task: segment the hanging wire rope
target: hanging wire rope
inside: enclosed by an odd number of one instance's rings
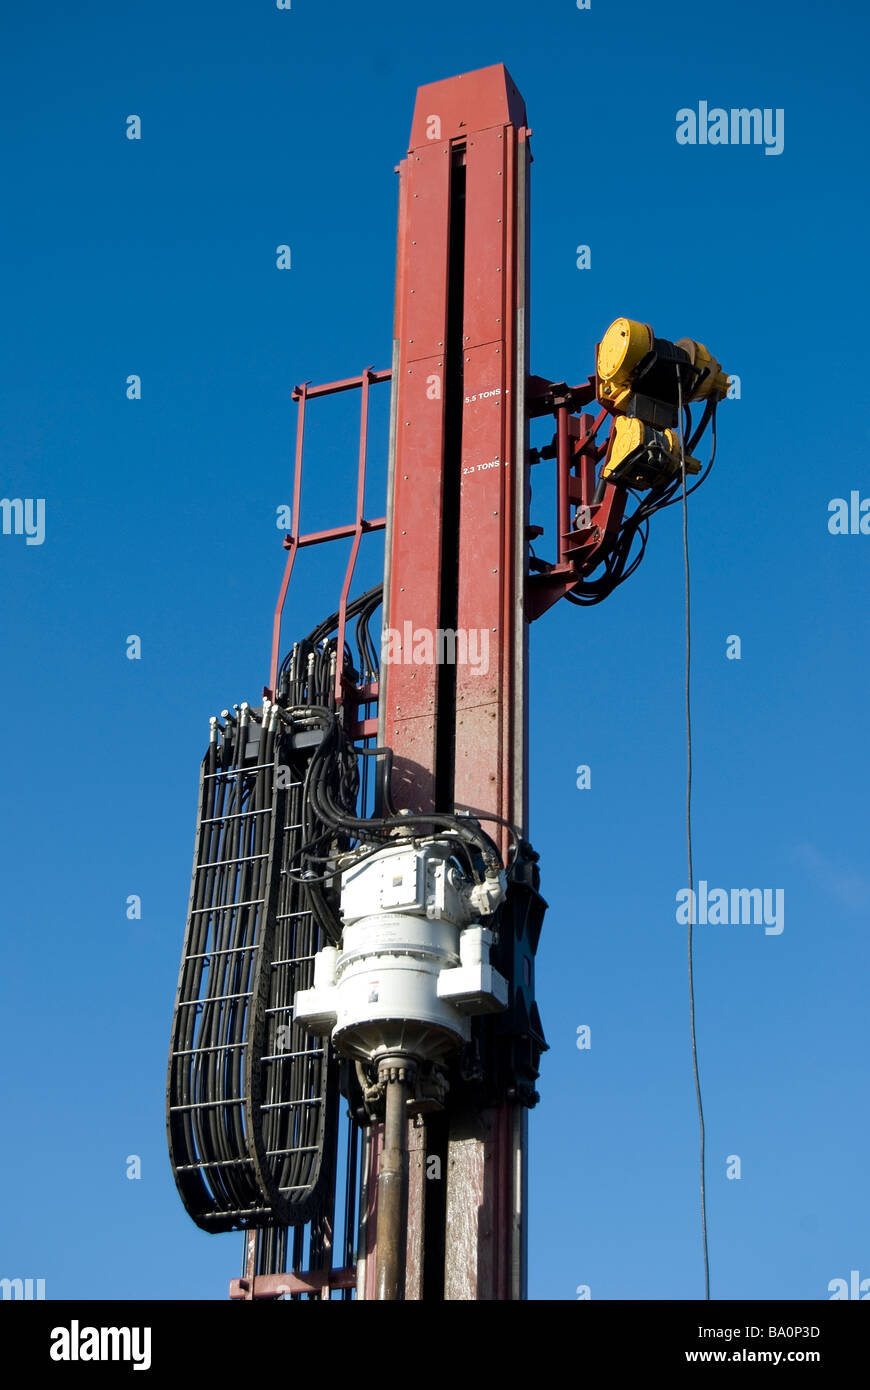
[[[679,409],[678,426],[681,465],[682,503],[682,533],[685,585],[685,716],[686,738],[686,840],[689,892],[689,904],[687,941],[691,1047],[700,1139],[700,1199],[705,1290],[705,1300],[710,1300],[710,1276],[706,1198],[705,1163],[705,1128],[697,1044],[694,975],[694,888],[692,834],[692,730],[691,707],[691,619],[690,564],[688,538],[688,496],[691,489],[686,488],[686,461],[683,431],[682,386],[677,373]],[[704,476],[708,473],[715,455],[715,421],[714,417],[713,454]]]

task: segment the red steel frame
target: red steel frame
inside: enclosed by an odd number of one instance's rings
[[[358,709],[378,699],[378,720],[357,717],[353,737],[375,736],[394,751],[394,804],[419,812],[436,809],[437,787],[456,809],[501,817],[527,835],[527,626],[594,569],[622,521],[625,493],[609,485],[595,502],[596,470],[609,446],[594,439],[607,414],[577,414],[596,399],[596,378],[574,387],[529,376],[527,303],[529,134],[522,98],[503,65],[419,88],[408,155],[401,165],[393,368],[319,386],[299,385],[291,531],[283,542],[288,554],[274,618],[269,696],[277,689],[283,607],[299,549],[338,539],[352,540],[339,602],[338,651],[343,649],[347,602],[363,535],[386,529],[383,626],[396,630],[444,628],[446,599],[453,628],[488,635],[490,662],[485,673],[457,665],[453,685],[444,686],[437,665],[383,664],[379,685],[347,688],[338,665],[334,697]],[[525,1297],[527,1110],[507,1102],[489,1109],[451,1112],[447,1172],[444,1297],[449,1300],[511,1300]],[[322,531],[302,533],[300,516],[306,406],[310,400],[358,388],[361,393],[360,439],[354,521]],[[555,415],[556,443],[540,457],[555,457],[557,476],[557,560],[529,573],[529,542],[542,528],[528,526],[529,466],[528,419]],[[386,517],[364,516],[370,387],[392,380],[390,464]],[[406,1298],[423,1297],[425,1127],[411,1126]],[[364,1149],[357,1293],[373,1299],[377,1248],[376,1178],[382,1126],[372,1125]],[[314,1275],[277,1275],[233,1282],[233,1298],[253,1298],[350,1286],[354,1271],[342,1270],[322,1289]],[[497,824],[490,831],[507,859],[510,832]]]
[[[487,673],[456,667],[453,748],[444,748],[444,711],[439,710],[439,670],[434,666],[391,665],[381,672],[381,740],[394,749],[395,803],[421,812],[434,808],[439,759],[453,758],[452,799],[456,808],[501,816],[524,829],[526,820],[525,517],[527,330],[525,312],[528,140],[523,99],[502,65],[419,89],[408,156],[401,166],[395,341],[394,433],[385,624],[402,632],[406,621],[434,632],[441,626],[443,554],[456,560],[455,629],[488,633],[490,660]],[[452,1113],[446,1175],[447,1231],[445,1299],[512,1299],[524,1294],[525,1111],[506,1104],[474,1113]],[[450,247],[456,169],[465,166],[464,246]],[[408,1255],[421,1245],[423,1216],[412,1190]],[[462,356],[462,400],[449,399],[448,356]],[[462,258],[461,344],[447,337],[458,332],[455,279]],[[493,830],[506,854],[508,832]],[[458,545],[448,532],[458,523]]]
[[[367,367],[360,376],[313,387],[307,382],[294,389],[293,398],[298,405],[291,521],[291,530],[282,543],[288,552],[284,573],[274,614],[269,686],[264,688],[264,694],[273,699],[277,687],[281,645],[281,628],[284,605],[297,554],[301,548],[336,540],[353,538],[339,603],[338,650],[343,651],[346,622],[346,605],[363,534],[384,530],[387,518],[365,519],[364,509],[368,440],[369,393],[371,385],[391,380],[392,372],[388,369],[379,372]],[[354,389],[361,390],[360,438],[357,475],[356,515],[353,523],[301,535],[301,495],[306,407],[308,401]],[[335,697],[337,702],[351,695],[359,705],[378,699],[377,684],[357,689],[353,692],[345,691],[339,662],[336,671]],[[352,728],[354,738],[377,733],[377,721],[373,719],[360,722]]]
[[[573,589],[582,577],[594,570],[620,528],[627,496],[623,489],[609,484],[600,503],[595,501],[597,465],[609,454],[611,435],[598,445],[595,441],[598,430],[612,412],[606,406],[596,416],[575,413],[596,400],[597,380],[591,376],[586,383],[573,387],[532,376],[529,382],[527,399],[530,418],[554,414],[557,428],[555,446],[542,452],[541,458],[555,457],[557,486],[556,520],[557,562],[545,565],[527,578],[527,615],[529,623],[542,615],[548,608]],[[587,520],[570,513],[574,506],[585,509]],[[531,536],[541,534],[542,527],[530,527]]]

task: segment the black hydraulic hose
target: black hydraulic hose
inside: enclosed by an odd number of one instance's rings
[[[239,901],[249,903],[242,911],[242,934],[237,965],[238,984],[234,992],[248,992],[248,999],[240,998],[232,1039],[233,1049],[228,1059],[234,1063],[233,1081],[236,1092],[241,1097],[246,1085],[252,1089],[259,1069],[243,1065],[243,1043],[249,1043],[250,1021],[258,1005],[255,993],[257,974],[256,950],[263,950],[263,935],[266,929],[267,833],[272,828],[265,815],[272,808],[274,775],[272,769],[274,738],[272,723],[265,708],[257,752],[252,814],[244,824],[246,828],[245,873],[239,885]],[[245,1141],[243,1132],[238,1140],[241,1151]],[[250,1108],[252,1101],[250,1091],[245,1105]],[[239,1105],[240,1121],[244,1118]]]
[[[251,819],[256,823],[255,811],[258,801],[256,789],[260,772],[254,774],[253,787],[249,776],[245,778],[245,802],[237,821],[237,856],[239,863],[235,866],[235,901],[244,905],[234,914],[235,924],[232,955],[228,956],[227,992],[229,996],[224,1005],[224,1039],[227,1049],[219,1056],[223,1094],[232,1098],[227,1115],[230,1129],[229,1142],[231,1152],[242,1152],[244,1148],[244,1103],[242,1055],[241,1045],[244,1041],[249,1010],[253,1007],[253,999],[248,990],[249,927],[256,908],[251,901],[257,896],[258,885],[256,872],[258,865],[250,860],[249,832]],[[245,751],[244,740],[237,756],[243,765]]]
[[[225,925],[220,938],[221,953],[218,957],[214,991],[209,991],[212,1000],[210,1043],[213,1049],[208,1053],[207,1097],[224,1095],[229,1103],[219,1107],[209,1104],[206,1112],[211,1122],[212,1139],[218,1159],[227,1164],[244,1142],[240,1095],[231,1088],[228,1095],[223,1080],[223,1060],[226,1055],[225,1046],[232,1043],[232,1001],[234,968],[241,942],[241,912],[232,905],[244,901],[240,856],[247,786],[247,776],[244,769],[244,755],[249,721],[247,710],[243,708],[235,732],[235,753],[236,771],[232,780],[231,818],[224,842],[227,848],[224,867],[228,911],[222,914]],[[231,1166],[226,1166],[227,1183],[235,1190],[235,1175]]]
[[[169,1072],[168,1105],[189,1106],[191,1099],[191,1059],[189,1055],[195,1022],[194,1010],[186,1008],[176,1009],[172,1039]],[[212,725],[209,747],[201,769],[200,814],[195,861],[201,857],[203,841],[209,845],[213,828],[210,818],[215,791],[214,772],[216,764],[217,727]],[[191,897],[192,954],[201,954],[208,918],[201,911],[204,901],[206,877],[201,871],[194,870]],[[184,1000],[197,995],[202,972],[202,959],[190,960],[190,952],[186,950],[179,978],[179,999]],[[188,1109],[173,1112],[170,1108],[168,1127],[172,1143],[181,1130],[183,1150],[188,1153],[194,1152],[192,1114]],[[194,1175],[186,1173],[182,1180],[185,1191],[194,1188],[196,1180]]]
[[[325,784],[328,770],[325,760],[326,754],[334,751],[339,725],[329,710],[317,711],[326,717],[327,723],[326,737],[313,756],[309,771],[311,796],[322,819],[342,829],[370,834],[376,831],[392,831],[398,828],[417,824],[452,829],[462,837],[477,845],[487,863],[501,865],[499,851],[494,842],[473,820],[437,812],[431,812],[387,818],[363,818],[350,815],[333,801]]]
[[[264,706],[263,716],[242,706],[215,727],[203,767],[196,852],[170,1068],[168,1124],[179,1190],[198,1223],[214,1230],[261,1220],[278,1228],[257,1238],[255,1265],[265,1273],[290,1260],[298,1267],[307,1248],[314,1267],[331,1259],[336,1172],[337,1092],[329,1044],[315,1039],[291,1018],[295,994],[313,984],[313,957],[326,942],[341,940],[337,890],[339,869],[319,875],[303,865],[338,863],[349,851],[377,853],[397,835],[410,839],[442,826],[457,855],[479,879],[481,863],[500,866],[496,846],[475,821],[442,813],[415,817],[397,816],[390,794],[392,755],[390,749],[357,747],[348,739],[335,698],[336,663],[341,658],[345,677],[367,682],[378,674],[379,651],[368,626],[383,597],[380,584],[347,606],[347,619],[355,619],[356,655],[337,651],[336,613],[294,646],[281,664],[280,706]],[[322,742],[313,750],[294,736],[311,728],[322,731]],[[281,764],[292,768],[286,787],[275,787],[274,769]],[[358,1132],[351,1121],[347,1163],[356,1162]],[[291,1244],[285,1223],[313,1221],[307,1242],[297,1223]],[[367,818],[374,781],[379,816]],[[247,757],[248,733],[259,735]]]

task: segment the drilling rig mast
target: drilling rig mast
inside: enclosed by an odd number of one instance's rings
[[[244,1274],[230,1286],[233,1298],[520,1300],[526,1296],[527,1134],[545,1040],[535,998],[534,963],[545,910],[528,823],[527,767],[528,625],[564,596],[578,605],[600,602],[638,566],[652,514],[680,498],[687,474],[701,471],[692,453],[727,389],[727,379],[702,343],[657,339],[648,325],[618,318],[599,343],[596,373],[575,387],[530,375],[528,357],[529,134],[523,100],[503,65],[420,88],[407,156],[400,166],[395,331],[391,369],[294,391],[298,412],[291,534],[274,624],[271,673],[261,704],[236,706],[214,719],[202,774],[191,897],[173,1026],[167,1096],[169,1144],[177,1185],[189,1214],[205,1231],[245,1231]],[[305,532],[300,522],[306,415],[317,400],[358,391],[361,437],[354,518],[321,532]],[[350,556],[332,614],[282,654],[282,613],[297,558],[310,545],[350,540]],[[370,392],[392,383],[388,479],[383,516],[365,516]],[[556,468],[555,560],[538,560],[530,545],[544,529],[529,522],[530,470],[549,460]],[[351,598],[357,559],[365,536],[383,531],[384,582]],[[529,421],[554,416],[553,444],[530,448]],[[693,433],[689,406],[702,400],[702,418]]]

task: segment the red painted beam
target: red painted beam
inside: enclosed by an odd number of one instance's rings
[[[499,65],[419,89],[408,155],[400,167],[400,203],[395,316],[392,493],[388,509],[386,627],[398,632],[453,628],[466,655],[446,678],[435,663],[385,663],[381,673],[382,740],[394,750],[394,801],[411,810],[463,808],[525,824],[526,700],[524,581],[526,567],[527,221],[528,133],[523,101],[505,68]],[[507,1105],[473,1115],[453,1113],[448,1168],[445,1297],[465,1299],[522,1298],[524,1121]],[[487,826],[507,854],[508,832]],[[422,1212],[411,1210],[411,1222],[420,1238]]]

